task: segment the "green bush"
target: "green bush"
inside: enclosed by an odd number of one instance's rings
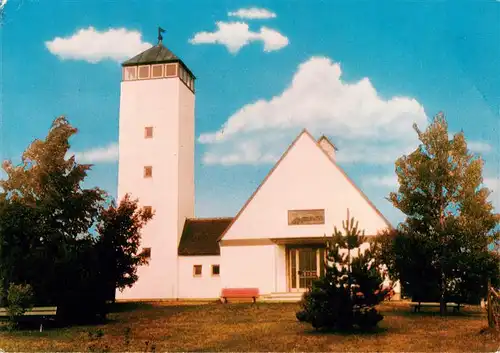
[[[12,323],[15,323],[18,317],[23,315],[25,312],[33,307],[34,299],[34,294],[32,288],[29,284],[15,284],[11,283],[8,289],[7,294],[7,311],[10,319]]]
[[[328,246],[327,258],[324,276],[316,280],[304,295],[301,302],[302,311],[297,312],[296,316],[299,321],[310,323],[315,329],[348,330],[355,328],[365,330],[375,327],[384,317],[376,311],[375,307],[384,297],[387,292],[379,289],[382,282],[382,277],[378,267],[373,261],[373,257],[369,248],[363,252],[358,251],[367,238],[358,230],[357,225],[352,218],[343,224],[346,235],[344,235],[335,228],[334,234]]]

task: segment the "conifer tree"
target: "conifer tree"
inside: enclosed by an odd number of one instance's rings
[[[382,315],[378,313],[375,307],[383,298],[385,293],[379,290],[383,279],[378,267],[373,259],[372,252],[362,231],[358,227],[358,223],[352,218],[342,222],[344,234],[335,227],[334,232],[327,244],[327,254],[325,264],[325,274],[314,282],[309,290],[304,294],[301,304],[302,310],[297,313],[297,320],[310,323],[314,328],[349,330],[355,327],[366,329],[376,326],[379,321],[383,319]]]

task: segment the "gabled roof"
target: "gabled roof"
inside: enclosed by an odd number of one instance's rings
[[[184,68],[194,77],[193,73],[189,69],[182,61],[182,60],[166,47],[160,43],[131,58],[122,63],[122,66],[129,66],[144,65],[164,63],[171,63],[176,62],[181,63]]]
[[[187,219],[185,223],[178,249],[178,255],[185,256],[208,255],[220,255],[220,250],[218,242],[218,239],[228,226],[232,220],[232,218],[204,218],[199,219]]]
[[[354,182],[349,177],[346,173],[328,154],[320,145],[309,132],[307,129],[303,129],[302,131],[295,139],[283,154],[281,157],[269,172],[261,183],[251,196],[246,202],[237,214],[232,220],[228,226],[223,232],[218,239],[218,241],[222,240],[225,235],[232,226],[238,219],[250,203],[255,196],[263,186],[280,164],[285,158],[289,152],[296,144],[299,139],[304,135],[308,136],[315,144],[319,148],[323,154],[341,173],[347,180],[359,193],[367,202],[372,209],[379,215],[389,228],[394,228],[391,224]],[[326,138],[329,143],[333,144],[326,136],[322,136],[322,138]]]

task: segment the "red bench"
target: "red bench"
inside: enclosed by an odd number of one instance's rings
[[[223,290],[222,288],[221,296],[225,303],[227,303],[229,298],[236,299],[253,299],[254,304],[259,296],[259,292],[258,288],[224,288]]]

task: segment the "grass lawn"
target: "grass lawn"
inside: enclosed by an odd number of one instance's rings
[[[298,304],[228,304],[195,304],[164,303],[119,303],[109,317],[110,321],[106,325],[48,329],[41,333],[37,331],[0,332],[0,349],[7,351],[163,351],[368,351],[440,351],[469,351],[497,351],[500,346],[500,336],[490,333],[479,333],[487,325],[484,313],[477,308],[467,308],[464,313],[452,314],[443,318],[438,315],[437,309],[431,308],[417,314],[411,313],[407,303],[384,303],[379,307],[385,317],[376,332],[360,334],[317,333],[310,326],[298,322],[295,317]]]

